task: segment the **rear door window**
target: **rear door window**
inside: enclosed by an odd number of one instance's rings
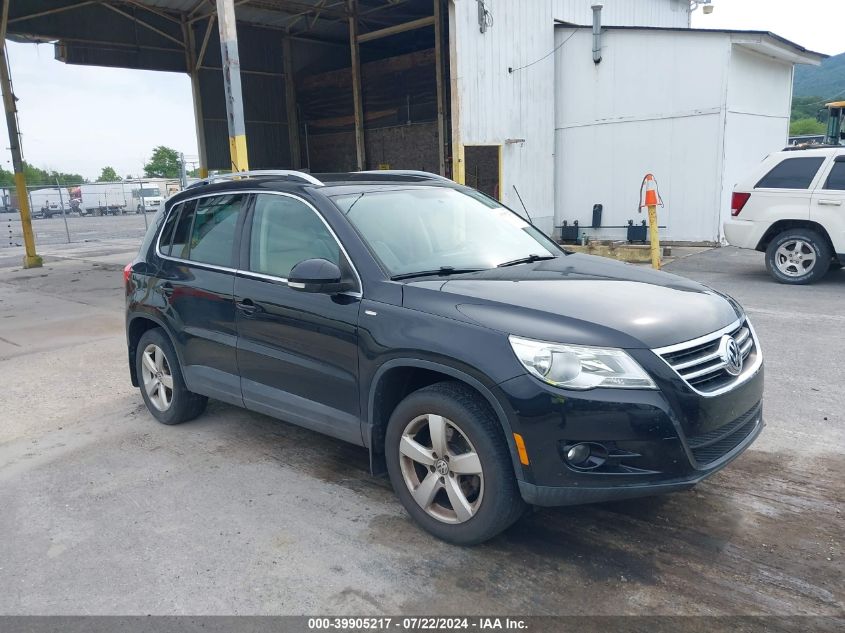
[[[757,183],[756,188],[761,189],[808,189],[820,167],[824,161],[824,157],[796,157],[783,160],[771,170]]]
[[[190,247],[187,258],[193,261],[232,268],[235,237],[240,213],[246,196],[239,194],[227,194],[225,195],[208,197],[199,199],[196,206],[191,231]]]

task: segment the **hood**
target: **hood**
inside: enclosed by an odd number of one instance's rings
[[[407,282],[404,289],[403,303],[406,307],[474,323],[506,333],[541,340],[565,343],[633,348],[656,348],[687,341],[721,329],[735,322],[742,314],[742,310],[734,300],[703,285],[675,275],[626,264],[605,258],[581,254],[570,254],[556,259],[475,273]]]

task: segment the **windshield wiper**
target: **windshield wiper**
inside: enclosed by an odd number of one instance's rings
[[[478,272],[485,269],[473,268],[457,268],[450,266],[443,266],[436,270],[421,271],[394,275],[389,278],[392,280],[399,280],[417,277],[432,276],[446,276],[455,274],[470,273]]]
[[[521,264],[530,263],[552,259],[557,257],[553,255],[544,256],[540,256],[535,254],[531,254],[526,257],[509,261],[500,264],[496,267],[507,267]]]

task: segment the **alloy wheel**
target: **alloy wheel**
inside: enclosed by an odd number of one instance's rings
[[[144,387],[149,400],[156,409],[162,412],[166,411],[171,407],[173,396],[173,377],[164,352],[161,348],[154,344],[149,344],[144,350],[142,356],[142,376]]]
[[[403,431],[399,444],[400,466],[404,482],[416,503],[434,518],[445,523],[463,523],[472,518],[480,506],[484,491],[484,477],[479,456],[466,435],[455,422],[437,414],[426,414],[414,418]]]
[[[775,252],[774,259],[775,264],[780,272],[786,276],[791,277],[801,277],[807,274],[812,270],[816,263],[816,251],[807,241],[800,239],[792,239],[786,241],[778,247]]]

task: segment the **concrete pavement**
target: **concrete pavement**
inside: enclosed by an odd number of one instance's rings
[[[766,353],[766,430],[755,445],[725,470],[688,492],[636,501],[537,511],[491,542],[476,548],[451,547],[428,536],[408,519],[385,480],[368,476],[366,451],[266,417],[216,403],[197,421],[173,428],[155,423],[128,379],[122,317],[122,264],[133,255],[124,245],[104,243],[48,252],[43,271],[0,268],[0,561],[1,614],[528,614],[841,615],[843,611],[843,496],[845,396],[840,386],[845,318],[845,273],[836,272],[814,287],[789,288],[768,280],[759,254],[721,248],[675,261],[670,269],[731,293],[748,308]]]

